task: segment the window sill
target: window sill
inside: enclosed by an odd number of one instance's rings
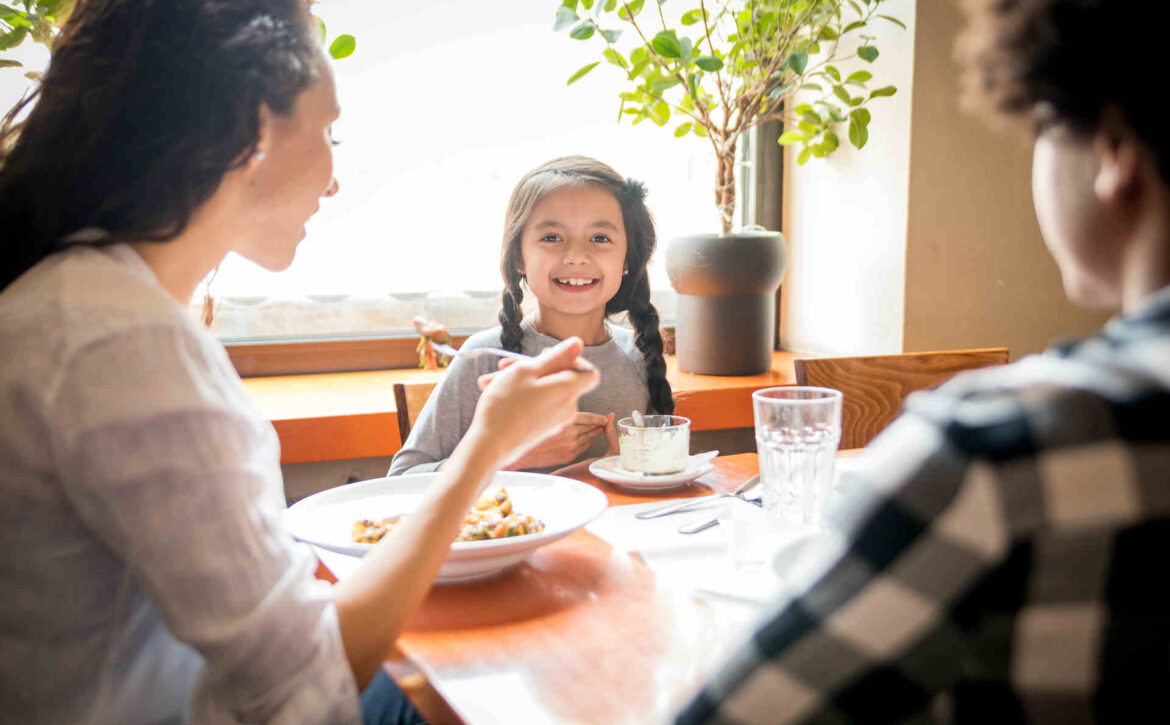
[[[386,370],[245,378],[243,384],[262,415],[273,423],[281,443],[281,460],[283,464],[389,456],[401,449],[393,387],[394,382],[437,380],[442,373],[415,369]],[[675,393],[677,414],[691,419],[694,431],[733,429],[753,426],[753,415],[750,393],[761,388],[795,384],[794,360],[808,355],[777,350],[771,370],[761,375],[729,377],[697,375],[678,371],[675,356],[667,356],[668,376]]]

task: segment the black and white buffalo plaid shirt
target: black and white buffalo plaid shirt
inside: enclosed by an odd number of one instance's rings
[[[900,721],[1013,722],[1170,722],[1170,291],[1168,287],[1148,301],[1137,314],[1114,320],[1096,337],[1006,366],[966,374],[934,391],[909,397],[904,415],[874,442],[865,457],[866,479],[833,514],[834,524],[847,533],[847,551],[812,588],[772,609],[752,637],[682,711],[679,722],[896,722]]]

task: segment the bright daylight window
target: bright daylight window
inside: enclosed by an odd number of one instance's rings
[[[677,234],[719,230],[712,200],[715,170],[709,141],[692,136],[681,139],[647,121],[635,126],[617,120],[623,72],[605,64],[569,87],[565,81],[580,66],[600,59],[600,42],[580,42],[552,30],[557,3],[546,0],[514,0],[502,3],[444,0],[416,3],[322,0],[314,10],[327,24],[329,37],[348,32],[357,37],[357,52],[334,64],[343,116],[333,128],[339,196],[323,200],[291,267],[282,273],[269,273],[233,254],[222,264],[210,287],[217,308],[213,330],[226,341],[383,335],[410,332],[412,316],[424,315],[457,330],[494,326],[502,284],[498,270],[500,240],[507,201],[512,187],[527,170],[555,156],[578,153],[592,156],[647,184],[649,205],[658,224],[659,246],[651,271],[653,298],[664,320],[673,320],[674,299],[662,263],[666,241]],[[1,68],[3,99],[9,106],[19,94],[17,72]],[[202,286],[192,303],[193,313],[202,305]]]

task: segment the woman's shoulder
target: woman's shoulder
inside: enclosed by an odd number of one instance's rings
[[[0,325],[6,333],[56,337],[75,346],[83,347],[103,338],[145,328],[168,327],[187,333],[195,333],[194,319],[153,278],[145,264],[138,260],[139,269],[125,255],[135,254],[128,248],[116,249],[79,247],[63,251],[46,258],[11,285],[0,297]]]
[[[109,249],[75,248],[48,257],[6,289],[0,299],[0,335],[11,342],[14,353],[6,361],[7,375],[20,375],[20,370],[34,371],[49,395],[63,379],[94,358],[104,361],[109,375],[116,374],[114,361],[140,372],[144,360],[161,358],[202,361],[219,368],[215,340],[151,278]]]

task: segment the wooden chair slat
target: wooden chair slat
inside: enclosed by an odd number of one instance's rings
[[[401,440],[405,442],[421,411],[437,383],[432,381],[408,382],[394,383],[393,388],[396,405],[399,429]]]
[[[838,389],[844,394],[842,417],[842,449],[864,447],[900,414],[904,400],[911,392],[936,387],[961,371],[1008,363],[1008,348],[983,349],[940,351],[876,356],[797,359],[795,363],[797,384]]]

